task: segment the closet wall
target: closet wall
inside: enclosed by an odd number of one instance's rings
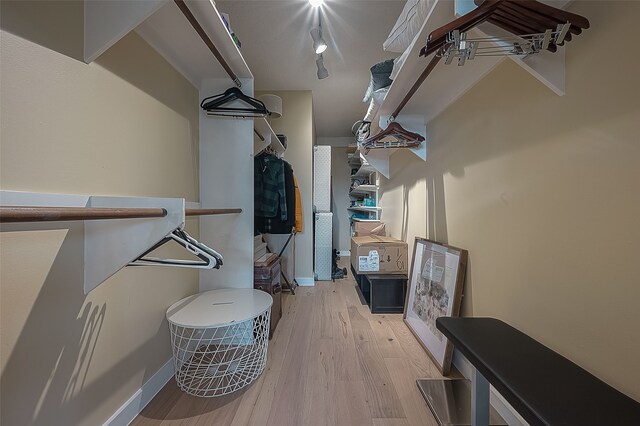
[[[640,400],[640,369],[636,366],[640,355],[640,320],[637,257],[640,234],[640,191],[639,96],[636,72],[640,67],[638,55],[628,55],[620,40],[632,40],[640,13],[640,2],[580,1],[572,3],[568,10],[588,17],[593,26],[569,44],[566,55],[566,96],[558,97],[508,59],[428,126],[428,158],[426,164],[405,151],[392,156],[392,181],[384,180],[382,205],[391,235],[406,238],[412,248],[414,236],[426,236],[470,250],[462,315],[491,316],[503,319],[562,354],[635,399]]]
[[[284,157],[292,166],[298,183],[302,199],[303,215],[303,232],[296,235],[295,240],[295,277],[300,285],[313,285],[313,218],[312,189],[313,169],[312,164],[314,143],[312,95],[311,91],[256,91],[254,96],[258,97],[263,94],[270,93],[281,97],[283,105],[282,117],[271,121],[271,125],[276,133],[286,135],[288,139],[288,145]],[[277,248],[282,247],[288,235],[273,235],[271,240]]]
[[[3,190],[130,196],[179,197],[198,202],[198,92],[135,33],[128,35],[89,66],[69,56],[82,52],[83,2],[35,2],[21,5],[3,0],[1,14],[1,118],[0,182]],[[0,232],[1,246],[0,305],[1,423],[8,425],[46,424],[101,425],[156,372],[171,358],[170,341],[164,314],[169,304],[198,291],[198,273],[180,268],[124,268],[85,297],[83,293],[83,222],[53,225],[31,225],[26,232]],[[197,219],[188,219],[187,230],[197,236]],[[47,24],[33,26],[45,16]]]

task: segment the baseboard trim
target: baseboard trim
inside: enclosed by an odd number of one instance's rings
[[[315,285],[315,281],[313,277],[296,277],[296,280],[299,286],[313,286]]]
[[[491,385],[490,403],[510,426],[530,426],[505,399]],[[461,353],[454,349],[452,364],[461,372],[463,376],[469,380],[471,380],[473,366]]]
[[[174,375],[173,359],[169,359],[162,367],[116,411],[102,426],[124,426],[129,425],[144,408],[166,384]]]

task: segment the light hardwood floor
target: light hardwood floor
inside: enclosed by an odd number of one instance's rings
[[[264,373],[251,385],[233,394],[217,398],[201,398],[190,396],[180,391],[172,379],[134,421],[131,425],[194,425],[239,426],[250,425],[297,426],[334,425],[357,426],[437,426],[415,383],[416,378],[440,378],[440,374],[402,320],[402,315],[372,315],[358,297],[353,279],[350,274],[346,279],[329,282],[317,282],[315,287],[298,287],[295,295],[283,294],[283,316],[269,345],[268,362]]]

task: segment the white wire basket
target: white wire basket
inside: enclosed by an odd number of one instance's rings
[[[256,290],[242,289],[244,290],[216,290],[199,294],[175,303],[167,312],[171,337],[176,381],[181,390],[191,395],[202,397],[214,397],[226,395],[247,386],[263,372],[267,359],[271,298],[267,293]],[[244,310],[248,296],[262,303],[250,303],[252,309]],[[202,326],[203,317],[208,320],[214,319],[218,321],[208,326]],[[193,325],[185,324],[187,317],[192,320]]]

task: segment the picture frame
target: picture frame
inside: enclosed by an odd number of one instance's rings
[[[439,316],[459,316],[468,255],[467,250],[423,238],[416,237],[415,241],[408,286],[405,302],[403,318],[405,323],[437,366],[444,377],[450,373],[453,350],[453,344],[436,328],[435,321]]]

